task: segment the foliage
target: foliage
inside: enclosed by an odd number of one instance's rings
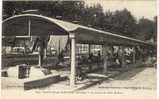
[[[7,18],[16,14],[20,14],[24,12],[23,11],[27,10],[36,9],[38,10],[40,14],[51,17],[80,24],[98,29],[99,29],[122,35],[136,38],[144,40],[147,40],[153,38],[156,40],[157,30],[157,18],[156,16],[153,21],[148,19],[142,18],[137,21],[133,15],[132,16],[131,12],[126,9],[125,9],[118,11],[112,12],[108,11],[104,12],[102,7],[100,4],[96,4],[92,6],[90,6],[86,5],[83,1],[53,1],[55,2],[49,1],[19,1],[15,2],[11,1],[4,1],[3,4],[3,19]]]

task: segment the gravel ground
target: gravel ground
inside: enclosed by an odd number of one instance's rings
[[[98,94],[101,93],[106,93],[108,95],[114,95],[114,93],[117,99],[118,95],[122,97],[123,95],[123,99],[126,99],[125,97],[127,97],[127,99],[151,99],[156,99],[156,68],[148,67],[143,67],[141,68],[136,68],[130,71],[124,73],[114,78],[110,78],[110,79],[105,81],[100,84],[93,86],[85,90],[87,92],[94,90],[96,90],[93,92]]]
[[[156,93],[156,68],[148,67],[139,67],[141,68],[136,68],[131,70],[127,72],[125,72],[119,75],[114,78],[110,78],[107,80],[106,80],[99,84],[92,86],[87,89],[81,91],[77,91],[80,93],[76,94],[73,94],[74,95],[81,98],[83,97],[83,98],[87,96],[94,97],[99,97],[99,99],[103,99],[103,97],[109,97],[109,99],[118,99],[119,97],[122,99],[155,99]],[[32,96],[36,96],[40,98],[37,99],[43,99],[42,97],[44,97],[44,99],[47,99],[51,97],[55,97],[53,98],[56,99],[62,97],[65,95],[68,96],[64,98],[68,98],[72,99],[72,94],[73,93],[65,93],[64,90],[65,90],[64,86],[59,86],[58,84],[53,86],[60,87],[60,89],[64,91],[62,93],[55,90],[57,89],[52,87],[48,88],[44,88],[45,91],[32,90],[26,91],[24,92],[23,90],[11,89],[3,90],[2,93],[2,99],[5,97],[5,99],[33,99],[31,98],[35,99],[36,98]],[[66,83],[62,84],[64,85]],[[47,90],[52,90],[50,91]],[[19,97],[14,97],[17,96]]]
[[[114,78],[110,78],[110,79],[105,81],[100,84],[97,85],[90,88],[88,89],[95,89],[93,88],[98,89],[99,87],[99,89],[103,87],[103,88],[106,87],[118,87],[116,88],[121,87],[136,87],[140,88],[155,89],[156,87],[156,70],[155,68],[151,68],[147,67],[148,68],[142,67],[140,68],[136,68],[127,72],[125,72],[122,74]]]

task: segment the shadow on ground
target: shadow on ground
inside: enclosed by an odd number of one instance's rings
[[[98,81],[92,81],[91,84],[90,84],[78,89],[79,90],[83,90],[94,86],[98,84],[101,84],[102,82],[111,83],[111,81],[118,80],[130,80],[131,79],[138,74],[146,69],[146,67],[136,67],[138,68],[133,68],[130,70],[122,72],[116,75],[114,75],[110,77],[101,79],[100,80],[100,77]]]
[[[139,73],[143,71],[144,69],[145,71],[145,67],[138,67],[136,68],[135,68],[126,72],[123,72],[121,75],[114,78],[112,79],[117,80],[129,80],[135,76]],[[125,75],[125,73],[126,73],[126,74]]]

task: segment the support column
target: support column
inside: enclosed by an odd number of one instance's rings
[[[38,67],[39,65],[41,68],[42,64],[42,56],[43,58],[41,51],[42,53],[42,47],[40,45],[38,48],[39,54],[38,58],[39,57]]]
[[[91,52],[91,44],[88,44],[88,53],[90,56]]]
[[[88,44],[88,49],[89,61],[90,59],[89,63],[89,67],[88,67],[90,72],[91,70],[92,72],[92,64],[91,66],[92,61],[92,57],[91,52],[92,54],[91,49],[91,44]]]
[[[142,57],[141,58],[143,63],[145,63],[148,56],[147,54],[148,52],[146,47],[142,47]]]
[[[47,55],[47,48],[45,46],[44,51],[44,59],[46,59]]]
[[[134,46],[133,51],[133,64],[137,63],[136,62],[136,50]]]
[[[43,43],[44,43],[44,57],[45,61],[47,57],[47,50],[48,44],[47,43],[48,41],[46,37]]]
[[[40,39],[39,44],[38,50],[39,52],[39,66],[42,67],[45,53],[45,48],[46,48],[44,39],[42,37],[38,38]]]
[[[60,43],[61,45],[60,41],[59,39],[59,41],[58,44],[59,42],[58,47],[58,55],[60,55],[61,48],[60,45],[61,47]]]
[[[76,70],[76,65],[75,67],[76,62],[75,59],[76,61],[75,57],[76,59],[75,54],[75,44],[76,46],[75,38],[75,34],[74,33],[70,33],[71,45],[71,68],[70,81],[70,86],[73,87],[75,86],[75,82]]]
[[[103,73],[106,74],[107,73],[108,63],[108,52],[107,54],[108,50],[108,46],[107,45],[103,45],[103,62],[104,60],[103,64],[104,62],[103,67]]]
[[[124,52],[124,46],[119,46],[121,47],[120,51],[121,49],[121,64],[122,62],[121,66],[123,67],[126,67],[125,59]]]

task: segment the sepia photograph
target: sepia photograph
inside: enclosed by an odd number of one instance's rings
[[[66,99],[70,97],[70,99],[78,98],[107,99],[117,99],[121,97],[121,99],[157,99],[156,95],[157,87],[157,22],[158,18],[157,13],[157,0],[45,0],[2,0],[2,23],[1,21],[2,28],[1,38],[2,42],[1,47],[1,91],[2,99],[36,99],[35,95],[40,99]]]

